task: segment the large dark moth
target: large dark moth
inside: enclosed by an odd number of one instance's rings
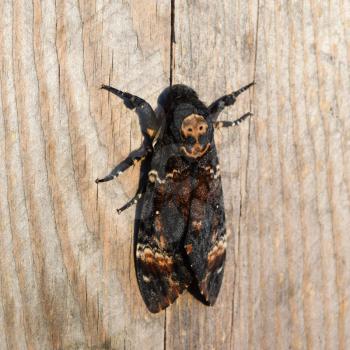
[[[168,88],[162,102],[163,113],[157,116],[151,106],[141,98],[105,85],[101,88],[121,97],[128,108],[135,109],[140,118],[144,139],[141,147],[132,153],[122,162],[114,168],[110,174],[96,181],[97,183],[113,180],[137,161],[145,160],[149,165],[135,197],[117,211],[120,212],[143,199],[139,223],[139,228],[136,245],[136,268],[138,281],[141,293],[150,312],[158,312],[174,302],[184,290],[193,286],[199,291],[205,304],[211,305],[215,303],[222,282],[226,251],[226,235],[224,206],[219,164],[214,139],[214,128],[236,126],[251,115],[250,111],[235,121],[216,121],[220,113],[226,106],[233,105],[240,94],[254,84],[253,82],[230,94],[223,96],[207,107],[199,98],[194,90],[184,85],[174,85]]]

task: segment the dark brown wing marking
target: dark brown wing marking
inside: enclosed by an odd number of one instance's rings
[[[200,169],[192,193],[192,197],[188,230],[185,242],[185,249],[190,261],[191,267],[198,282],[198,286],[201,292],[209,304],[214,305],[222,282],[226,250],[226,240],[225,219],[223,197],[220,174],[217,166],[207,166]]]
[[[137,274],[141,290],[147,306],[151,312],[155,313],[165,308],[176,300],[176,299],[190,283],[190,275],[184,264],[181,254],[168,254],[163,251],[156,250],[159,248],[153,248],[138,243],[136,256],[137,260]]]
[[[143,298],[150,312],[158,312],[174,302],[179,295],[189,286],[192,280],[192,276],[184,260],[183,238],[186,231],[189,213],[189,207],[191,191],[191,183],[189,173],[180,173],[171,169],[167,169],[167,173],[163,177],[158,174],[157,170],[150,170],[149,175],[149,185],[146,192],[141,217],[136,254],[136,264],[138,281]]]

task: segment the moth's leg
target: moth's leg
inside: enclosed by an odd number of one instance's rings
[[[141,106],[145,104],[147,104],[148,103],[141,98],[131,94],[127,92],[124,92],[115,88],[111,86],[106,85],[102,84],[100,88],[108,91],[116,95],[122,99],[126,103],[128,108],[133,109]]]
[[[117,213],[119,214],[130,207],[138,202],[142,197],[145,192],[146,188],[146,186],[144,186],[139,190],[138,190],[134,197],[128,201],[125,205],[118,209],[117,208]]]
[[[219,121],[214,123],[214,127],[216,128],[227,127],[236,126],[238,125],[250,116],[251,116],[254,114],[250,112],[247,113],[244,114],[244,115],[237,119],[233,121]]]
[[[121,91],[113,87],[105,85],[102,85],[101,88],[110,92],[121,98],[123,100],[126,107],[133,110],[134,108],[140,119],[141,128],[143,134],[146,135],[152,139],[154,138],[160,125],[155,113],[151,106],[146,101],[139,97],[126,92]]]
[[[230,94],[224,96],[220,98],[214,102],[209,106],[209,111],[211,120],[214,122],[216,121],[220,113],[225,107],[233,105],[236,101],[236,99],[240,94],[248,89],[256,83],[254,81],[249,84]]]
[[[143,159],[149,154],[153,151],[152,150],[151,146],[147,146],[146,147],[145,142],[140,148],[130,153],[128,157],[123,161],[116,166],[109,174],[102,178],[101,179],[97,178],[95,181],[96,183],[110,181],[122,174],[124,171],[137,162]]]
[[[145,176],[148,171],[149,167],[147,166],[145,167],[141,166],[140,173],[140,177],[139,186],[137,192],[132,199],[131,199],[123,206],[117,209],[117,213],[119,214],[130,207],[135,204],[141,199],[147,188],[148,178],[146,180]]]

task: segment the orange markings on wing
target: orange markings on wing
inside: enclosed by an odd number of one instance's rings
[[[137,257],[140,259],[153,270],[165,271],[165,272],[169,273],[173,271],[174,263],[174,259],[171,257],[167,255],[156,252],[155,253],[148,247],[143,249],[138,249],[137,253]]]
[[[222,241],[219,241],[217,245],[215,245],[208,255],[208,266],[209,270],[212,270],[222,259],[225,253],[226,249],[226,242]]]
[[[191,254],[193,249],[193,245],[191,244],[187,244],[185,247],[186,252],[187,254]]]

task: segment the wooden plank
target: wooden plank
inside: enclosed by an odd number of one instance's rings
[[[141,299],[134,274],[132,250],[133,210],[118,218],[114,209],[123,204],[136,189],[138,169],[130,170],[124,178],[99,188],[98,194],[94,179],[105,174],[131,150],[139,145],[141,138],[137,117],[118,100],[99,90],[101,83],[109,83],[141,95],[154,103],[159,93],[169,82],[170,6],[166,1],[73,1],[57,2],[49,0],[26,3],[6,0],[1,2],[1,108],[0,138],[1,166],[0,223],[2,255],[0,264],[1,276],[1,305],[0,330],[5,330],[0,339],[0,348],[17,349],[43,349],[132,348],[155,349],[162,348],[164,315],[150,316]]]
[[[167,310],[167,347],[174,349],[307,349],[348,349],[350,340],[349,331],[349,241],[346,236],[350,218],[349,197],[348,135],[349,49],[346,25],[349,20],[348,4],[336,2],[329,6],[315,1],[250,1],[246,2],[224,0],[211,3],[207,1],[175,2],[175,34],[173,80],[193,86],[207,103],[255,78],[257,82],[255,90],[241,98],[235,107],[227,111],[223,118],[233,119],[251,108],[256,116],[238,130],[225,131],[217,135],[221,142],[221,161],[225,174],[223,181],[230,236],[227,265],[223,287],[216,306],[211,309],[205,308],[188,295],[180,300],[175,307]]]
[[[343,0],[335,0],[328,4],[316,1],[248,0],[189,1],[177,0],[70,1],[36,0],[29,2],[3,0],[0,4],[0,174],[0,317],[0,349],[333,349],[350,349],[350,242],[347,235],[350,224],[350,120],[349,27],[350,17],[349,4]],[[255,79],[255,88],[241,96],[236,105],[222,113],[221,118],[232,120],[250,109],[256,116],[238,128],[217,132],[216,137],[219,146],[229,235],[227,264],[222,289],[215,307],[205,307],[187,292],[164,312],[154,315],[147,311],[139,292],[135,276],[133,258],[134,208],[117,217],[114,210],[128,200],[136,191],[139,170],[137,166],[113,182],[95,187],[94,179],[105,174],[141,143],[138,118],[114,97],[98,89],[101,83],[108,83],[142,96],[155,106],[159,94],[168,84],[171,77],[173,82],[191,85],[206,103]],[[175,42],[170,51],[171,8],[173,3]]]
[[[192,86],[198,93],[201,99],[209,104],[217,98],[254,80],[255,45],[257,1],[218,1],[214,2],[204,1],[175,1],[175,36],[176,42],[174,46],[173,79],[174,83],[182,83]],[[239,250],[237,250],[235,262],[234,250],[239,245],[239,235],[244,223],[240,223],[240,206],[244,191],[241,186],[245,181],[245,166],[247,162],[247,138],[250,131],[249,121],[239,129],[223,130],[216,134],[216,140],[221,151],[225,143],[225,152],[220,152],[220,157],[227,215],[228,243],[228,253],[224,279],[221,291],[215,307],[205,307],[188,293],[179,300],[176,305],[167,311],[167,349],[244,349],[244,340],[239,344],[240,339],[244,339],[244,333],[239,339],[235,339],[235,331],[239,326],[237,315],[239,308],[235,295],[240,290],[234,286],[244,283],[243,276],[238,276],[235,264],[239,263]],[[249,111],[253,90],[240,97],[237,107],[228,109],[220,118],[232,120]]]
[[[265,290],[265,296],[271,296],[271,305],[266,305],[265,313],[273,311],[274,323],[263,329],[269,336],[266,346],[274,343],[277,348],[284,348],[290,344],[295,348],[347,348],[349,340],[341,331],[349,325],[347,312],[342,312],[340,294],[345,295],[349,292],[348,276],[337,268],[342,261],[348,267],[350,262],[341,249],[349,250],[349,246],[344,241],[348,223],[349,203],[343,198],[347,191],[340,192],[341,183],[347,181],[350,174],[342,171],[342,163],[347,164],[342,155],[340,135],[346,135],[346,129],[336,121],[335,114],[341,119],[346,119],[335,103],[337,94],[345,103],[340,87],[332,84],[333,73],[341,74],[346,59],[340,55],[332,61],[329,56],[337,46],[346,47],[341,32],[329,31],[333,25],[339,28],[339,23],[331,13],[335,10],[312,1],[291,4],[286,2],[266,3],[260,7],[258,31],[259,35],[257,64],[257,79],[261,84],[261,95],[257,90],[256,101],[259,111],[256,132],[257,149],[270,149],[271,157],[258,156],[260,176],[254,171],[253,184],[259,183],[260,193],[261,243],[269,239],[272,244],[260,245],[265,248],[262,256],[272,256],[274,260],[265,263],[264,271],[271,271],[264,279],[271,278],[271,287]],[[333,183],[334,173],[339,184]],[[265,217],[269,217],[269,226],[266,225]],[[340,277],[343,283],[335,283]],[[345,78],[342,83],[349,84]],[[268,32],[262,29],[271,28]]]

